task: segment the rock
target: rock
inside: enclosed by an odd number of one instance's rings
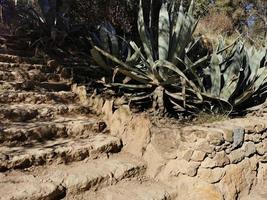
[[[192,156],[191,159],[191,160],[196,161],[203,161],[206,156],[206,153],[202,151],[194,151]]]
[[[154,200],[173,199],[172,195],[173,196],[175,196],[176,191],[170,187],[160,183],[148,182],[142,182],[142,183],[135,181],[128,181],[130,182],[119,183],[113,186],[110,186],[102,189],[93,194],[89,192],[78,196],[76,196],[72,199],[85,200],[119,200],[142,200],[140,199]]]
[[[167,162],[152,144],[149,144],[147,147],[144,155],[143,158],[147,163],[147,167],[146,174],[147,175],[154,178],[158,175],[160,171],[166,163]]]
[[[267,153],[267,139],[264,140],[260,143],[256,145],[256,150],[259,155],[265,155],[263,154]]]
[[[212,132],[208,134],[208,140],[210,144],[218,146],[221,145],[224,141],[223,133],[222,132],[218,132],[212,131]]]
[[[229,158],[227,156],[223,150],[222,152],[220,152],[216,153],[215,157],[211,159],[211,158],[208,157],[202,162],[201,167],[206,168],[208,168],[223,167],[229,164],[230,162]]]
[[[181,142],[195,143],[198,139],[197,135],[201,135],[203,134],[203,130],[199,130],[199,127],[192,126],[194,127],[186,127],[181,130],[181,134],[180,132],[177,136],[178,138],[176,139],[183,141]]]
[[[224,134],[223,134],[225,141],[232,143],[233,141],[233,134],[234,136],[233,131],[228,130],[224,130]]]
[[[242,146],[242,145],[244,141],[245,130],[242,128],[236,128],[234,129],[233,130],[233,144],[232,149],[235,149],[241,146]]]
[[[127,152],[137,156],[143,156],[146,150],[148,144],[150,143],[151,139],[151,123],[149,119],[146,115],[137,116],[135,117],[130,113],[129,108],[120,108],[114,113],[110,127],[111,134],[117,136],[121,137],[124,144],[124,148],[125,152]]]
[[[214,184],[210,184],[203,180],[199,178],[195,177],[189,177],[185,175],[181,175],[176,179],[169,183],[171,187],[175,187],[175,188],[177,192],[177,197],[173,199],[182,200],[224,200],[223,196],[219,190]]]
[[[249,142],[244,144],[244,149],[245,155],[246,157],[250,157],[252,155],[256,153],[256,148],[254,143],[253,142]]]
[[[59,66],[59,65],[56,60],[51,60],[47,61],[47,66],[53,68],[55,68]]]
[[[257,162],[253,161],[253,159],[250,159],[246,158],[246,159],[239,163],[238,164],[230,165],[225,168],[226,172],[226,173],[219,183],[217,183],[220,190],[224,196],[225,199],[238,199],[239,196],[247,196],[253,184],[255,184],[257,172],[256,173],[257,166]]]
[[[259,184],[263,184],[267,182],[267,163],[259,163],[258,171],[258,175],[257,176],[258,182]]]
[[[190,161],[193,154],[193,150],[187,150],[184,152],[180,152],[183,154],[182,158],[187,161],[189,162]]]
[[[115,135],[119,135],[122,134],[125,128],[124,126],[126,126],[130,121],[132,117],[132,114],[129,107],[127,106],[121,106],[114,112],[110,121],[108,124],[110,128],[111,132],[111,134]]]
[[[217,168],[211,169],[199,168],[198,173],[198,175],[197,176],[201,178],[203,180],[208,182],[209,183],[216,183],[220,181],[225,174],[226,173],[224,168]]]
[[[233,164],[235,164],[241,161],[245,158],[245,153],[243,149],[239,148],[240,149],[237,149],[233,151],[228,155],[230,159],[230,162]]]
[[[187,162],[189,161],[175,159],[168,162],[162,173],[162,174],[164,177],[177,176],[180,174],[183,174],[188,176],[193,177],[197,174],[197,171],[200,165],[200,163],[198,162],[192,162],[194,161]]]
[[[262,138],[260,134],[245,134],[245,141],[251,141],[255,143],[258,143],[262,141]]]
[[[209,144],[209,142],[205,139],[200,139],[196,144],[195,143],[193,147],[192,145],[192,149],[201,151],[211,154],[209,153],[213,153],[215,148],[214,146]]]
[[[101,111],[104,116],[103,115],[103,120],[106,122],[108,127],[110,127],[111,119],[112,121],[113,111],[113,105],[114,101],[112,100],[106,100],[102,108],[102,111]]]
[[[68,194],[76,194],[80,192],[86,191],[91,189],[94,190],[107,186],[111,185],[119,181],[124,179],[142,175],[145,171],[145,167],[144,163],[132,158],[128,155],[125,155],[128,157],[124,157],[113,159],[99,159],[91,161],[82,165],[79,163],[75,165],[74,164],[69,166],[67,165],[63,166],[59,169],[54,169],[53,171],[49,171],[49,173],[47,176],[51,181],[57,185],[63,185],[66,189]]]
[[[64,188],[51,182],[43,182],[42,180],[31,175],[25,175],[19,172],[14,172],[8,176],[4,176],[0,175],[0,195],[1,193],[0,199],[3,200],[13,199],[20,200],[29,199],[27,200],[32,200],[55,199],[61,199],[64,194]]]

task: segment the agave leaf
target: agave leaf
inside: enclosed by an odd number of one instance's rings
[[[234,71],[232,75],[229,76],[232,78],[228,78],[225,85],[222,89],[220,95],[223,99],[228,100],[229,100],[229,99],[232,95],[236,89],[237,88],[240,74],[239,72],[235,74]]]
[[[101,48],[110,53],[112,53],[112,50],[109,44],[110,38],[109,40],[109,35],[103,24],[101,27],[100,25],[99,35],[101,43],[100,46]]]
[[[251,72],[251,74],[248,81],[250,82],[254,81],[256,76],[259,76],[258,71],[260,67],[262,59],[265,57],[265,50],[264,52],[261,48],[258,52],[254,47],[251,47],[251,48],[247,50],[249,60],[249,64]]]
[[[192,63],[192,62],[186,54],[185,57],[185,62],[184,62],[179,58],[177,56],[177,60],[181,63],[183,63],[186,68],[186,71],[189,71],[190,73],[190,75],[188,75],[189,73],[186,73],[188,77],[188,78],[192,80],[196,80],[198,85],[202,91],[205,91],[205,88],[203,82],[202,82],[200,77],[197,73],[197,67],[201,65],[204,61],[206,61],[208,57],[206,56],[198,60],[194,63]]]
[[[211,85],[211,95],[215,97],[219,97],[220,96],[221,84],[221,76],[220,61],[220,57],[218,56],[214,53],[212,56],[210,65],[210,69]]]
[[[194,14],[194,12],[193,14],[195,6],[195,2],[196,1],[192,0],[191,1],[188,11],[188,15],[193,16]]]
[[[181,106],[171,99],[168,101],[172,102],[170,103],[174,105],[173,108],[174,109],[178,112],[184,112],[187,110]]]
[[[255,91],[253,88],[254,87],[250,87],[244,91],[241,95],[234,100],[233,105],[237,106],[244,102],[252,96]]]
[[[126,64],[129,65],[133,65],[137,63],[140,57],[140,49],[139,51],[135,51],[130,57],[126,59]]]
[[[110,71],[111,69],[111,67],[107,65],[101,54],[96,50],[94,48],[90,50],[90,52],[94,60],[99,66],[104,68],[105,69]]]
[[[169,59],[172,63],[176,65],[178,63],[177,58],[177,57],[181,57],[185,52],[185,49],[186,47],[190,42],[192,38],[192,33],[195,27],[196,27],[197,21],[193,18],[194,17],[184,13],[183,8],[183,7],[181,4],[179,11],[174,33],[172,39],[171,43],[172,45],[170,48],[170,55]]]
[[[112,83],[111,86],[116,87],[131,89],[148,89],[152,88],[152,86],[148,84],[147,85],[143,84],[126,84],[116,83]]]
[[[224,46],[224,40],[223,39],[219,41],[219,45],[217,50],[217,54],[221,54],[221,53],[226,51],[228,49],[232,47],[236,47],[235,46],[240,39],[240,36],[233,41],[235,42],[233,42],[229,45],[227,47],[223,48]]]
[[[137,102],[139,102],[146,99],[151,98],[153,97],[153,93],[152,92],[150,93],[147,94],[147,93],[142,94],[132,95],[128,98],[130,98],[130,101]]]
[[[134,52],[138,52],[140,56],[140,57],[144,63],[145,61],[146,63],[146,60],[140,49],[136,44],[135,42],[131,41],[130,43],[131,47],[136,51]]]
[[[242,44],[238,44],[235,50],[233,57],[225,64],[229,66],[227,68],[226,66],[226,70],[223,74],[223,76],[225,84],[221,91],[220,96],[224,99],[229,100],[229,99],[235,92],[239,85],[238,85],[241,72],[243,70],[242,66],[243,64],[243,60],[245,57],[244,45]]]
[[[197,37],[199,38],[194,39],[194,41],[193,41],[185,48],[185,52],[188,54],[200,41],[201,37]]]
[[[119,69],[124,75],[128,76],[133,79],[145,84],[151,81],[147,76],[146,74],[136,68],[134,68],[121,61],[115,57],[99,48],[96,46],[94,46],[95,49],[103,55],[107,57],[109,59],[118,64]]]
[[[152,67],[153,63],[153,51],[151,42],[149,38],[148,39],[148,34],[147,29],[145,25],[143,9],[142,2],[142,0],[140,0],[139,6],[138,19],[137,21],[139,34],[140,36],[141,41],[142,39],[142,45],[143,43],[144,50],[147,56],[147,61]]]
[[[257,91],[261,85],[265,84],[267,80],[267,68],[264,68],[264,70],[258,77],[254,83],[254,87],[255,91]]]
[[[179,76],[176,77],[181,77],[185,79],[186,81],[192,88],[196,94],[198,98],[202,100],[202,98],[201,94],[199,90],[194,83],[187,78],[183,72],[174,65],[171,63],[165,60],[158,60],[160,61],[156,61],[154,66],[153,67],[153,71],[158,71],[158,68],[165,68],[170,70],[174,72]]]
[[[116,31],[114,27],[109,23],[107,23],[106,29],[110,43],[111,44],[110,47],[111,52],[110,53],[115,56],[118,57],[119,57],[119,43],[118,39],[116,35]]]
[[[210,55],[207,55],[199,59],[193,63],[192,64],[190,67],[193,71],[197,69],[196,68],[200,66],[207,61],[210,57]]]
[[[169,14],[167,8],[167,3],[163,3],[161,9],[160,8],[159,18],[158,37],[158,47],[159,59],[167,59],[168,55],[169,47],[170,31],[169,33],[170,27]]]
[[[221,106],[221,110],[226,111],[224,112],[229,114],[233,111],[233,107],[232,104],[231,104],[226,100],[220,97],[215,97],[210,95],[206,93],[204,93],[202,94],[205,99],[207,98],[209,103],[210,102],[212,101],[210,100],[215,100],[217,101],[216,106],[220,106],[219,105]]]
[[[180,5],[177,18],[175,19],[175,23],[176,23],[173,28],[172,38],[170,43],[170,47],[169,51],[170,51],[168,60],[172,62],[172,61],[176,59],[176,57],[180,57],[176,55],[175,56],[175,51],[177,51],[176,46],[177,48],[179,34],[181,31],[183,24],[184,18],[184,13],[182,3],[181,1]]]

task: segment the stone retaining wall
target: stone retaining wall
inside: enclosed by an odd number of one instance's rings
[[[156,179],[176,188],[178,199],[201,199],[209,200],[224,199],[228,200],[241,199],[247,196],[256,185],[260,185],[267,181],[267,116],[242,118],[223,121],[197,126],[178,127],[167,122],[162,124],[166,127],[159,127],[151,122],[148,116],[141,114],[135,115],[131,113],[128,106],[123,106],[114,111],[113,107],[114,101],[109,99],[105,101],[100,97],[94,95],[88,98],[83,87],[73,87],[73,90],[79,95],[81,100],[84,104],[94,108],[94,110],[103,116],[110,129],[111,134],[121,137],[124,145],[123,150],[131,153],[143,159],[147,162],[147,170],[146,175],[152,178]]]

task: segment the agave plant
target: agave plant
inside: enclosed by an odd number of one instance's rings
[[[157,34],[152,35],[153,26],[153,22],[155,18],[155,12],[149,11],[148,20],[145,16],[142,1],[140,1],[138,20],[138,28],[142,46],[140,48],[133,42],[129,43],[135,52],[124,61],[123,61],[111,53],[95,46],[94,49],[109,59],[116,63],[116,68],[114,69],[113,82],[112,86],[118,88],[124,92],[131,102],[142,103],[153,102],[153,107],[157,110],[164,113],[168,107],[180,111],[188,111],[187,107],[191,105],[186,103],[191,101],[201,103],[203,100],[199,86],[198,80],[197,67],[207,60],[208,56],[193,61],[188,58],[189,53],[197,42],[193,39],[192,35],[197,25],[197,21],[193,16],[194,1],[193,0],[186,14],[181,4],[178,12],[174,12],[175,4],[163,3],[157,16],[158,21]],[[116,82],[116,75],[118,71],[127,77],[121,82]],[[187,64],[183,65],[185,58],[187,58]],[[149,8],[153,8],[153,1]]]
[[[17,6],[16,13],[17,11],[17,23],[15,33],[21,33],[31,36],[34,40],[35,44],[43,44],[44,47],[48,41],[57,42],[59,43],[64,41],[70,31],[70,27],[68,18],[66,16],[68,12],[70,4],[69,0],[65,1],[51,0],[53,1],[38,0],[38,6],[37,8],[30,4],[24,4]]]
[[[119,36],[116,32],[115,28],[108,22],[104,22],[98,26],[96,31],[92,31],[90,35],[91,36],[92,44],[115,56],[119,59],[123,61],[129,60],[128,55],[130,55],[131,54],[129,45],[124,38]],[[112,68],[114,68],[117,64],[112,61],[113,60],[107,59],[95,49],[93,49],[95,48],[91,49],[91,55],[94,61],[105,70],[107,74],[106,78],[111,77],[113,72]],[[110,80],[107,79],[108,83]]]
[[[217,99],[220,104],[214,104],[212,109],[216,112],[224,110],[226,112],[230,113],[242,111],[252,106],[263,103],[266,98],[267,76],[267,47],[256,49],[253,47],[246,47],[243,42],[240,41],[235,43],[231,51],[226,53],[223,41],[220,41],[217,50],[213,54],[210,61],[210,65],[206,73],[206,81],[202,95],[211,99]]]

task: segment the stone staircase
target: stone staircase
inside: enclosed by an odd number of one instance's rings
[[[150,180],[144,176],[146,169],[145,162],[128,153],[123,152],[123,141],[119,138],[110,134],[100,116],[96,115],[90,108],[82,106],[78,97],[71,89],[72,81],[81,77],[88,77],[97,73],[94,67],[90,68],[84,64],[72,62],[64,68],[44,59],[34,57],[34,51],[28,47],[27,38],[18,38],[14,36],[0,35],[0,167],[0,200],[20,200],[24,199],[33,200],[79,199],[84,200],[104,199],[159,200],[174,199],[174,191],[164,184]],[[70,76],[75,73],[76,77]]]

